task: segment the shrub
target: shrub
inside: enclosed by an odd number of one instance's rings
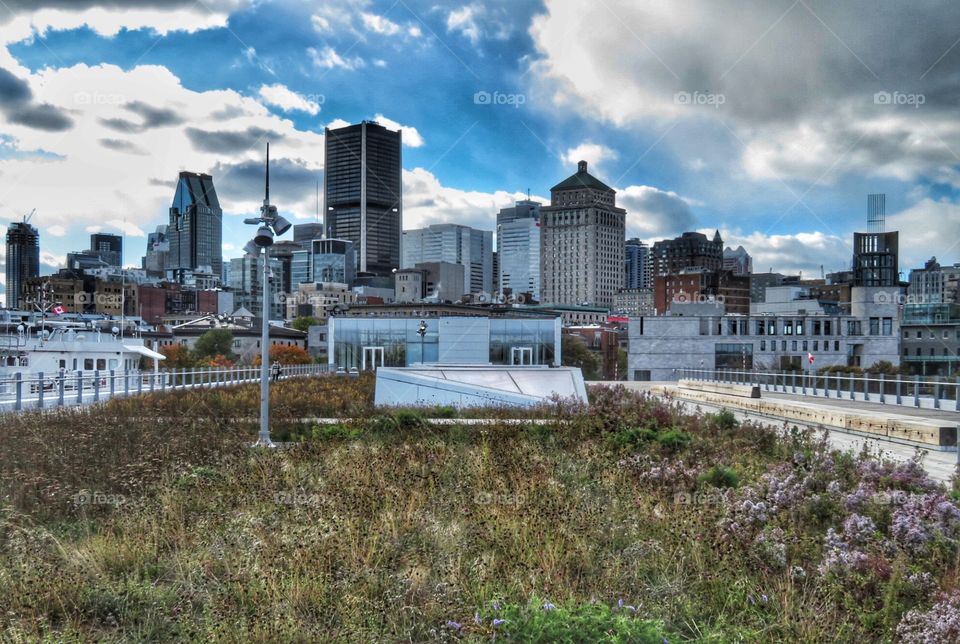
[[[737,428],[739,424],[733,412],[727,409],[722,409],[721,411],[711,416],[711,420],[716,428],[722,431],[729,431]]]
[[[640,618],[633,606],[616,606],[612,608],[604,603],[576,604],[558,606],[549,602],[536,599],[527,604],[506,604],[485,614],[477,613],[474,622],[495,638],[499,634],[509,641],[536,642],[634,642],[642,644],[660,644],[667,640],[661,622]],[[447,622],[447,628],[457,631],[464,629],[459,622]]]
[[[620,449],[635,448],[643,444],[657,440],[658,434],[656,430],[644,427],[630,427],[617,432],[611,435],[609,441],[613,447]]]
[[[458,414],[457,408],[447,405],[440,405],[442,406],[437,406],[431,410],[431,415],[435,418],[456,418]]]
[[[735,469],[731,467],[721,466],[715,466],[707,471],[700,474],[697,480],[702,484],[706,484],[718,488],[735,488],[739,487],[740,480],[739,475]]]
[[[687,448],[692,441],[692,437],[687,433],[683,431],[674,429],[658,434],[656,439],[657,443],[667,452],[671,454],[675,454]]]

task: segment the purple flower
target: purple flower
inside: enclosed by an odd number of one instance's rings
[[[456,621],[450,620],[446,622],[446,626],[455,630],[461,630],[462,628],[461,624],[457,623]]]
[[[493,619],[492,623],[494,627],[498,627],[506,622],[507,621],[505,619],[497,618],[494,619]]]
[[[761,597],[763,603],[768,603],[769,599],[767,595],[765,594],[764,593]]]
[[[621,597],[618,602],[618,608],[621,608],[621,610],[624,606],[624,601]]]
[[[479,613],[480,612],[475,612],[474,618],[474,622],[479,625],[480,624],[482,624],[483,620]]]
[[[549,602],[545,602],[542,607],[544,611],[550,611],[556,609],[555,605]]]

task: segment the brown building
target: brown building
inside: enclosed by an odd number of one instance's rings
[[[662,315],[669,311],[671,304],[703,303],[716,302],[723,304],[725,313],[750,315],[750,277],[746,275],[737,275],[728,270],[710,271],[698,271],[689,269],[683,273],[654,277],[654,306],[657,314]]]
[[[650,256],[653,277],[680,273],[686,269],[700,269],[708,271],[715,271],[723,269],[723,241],[717,230],[712,241],[703,234],[696,232],[685,232],[681,236],[671,240],[663,240],[654,243]]]
[[[200,314],[218,313],[218,290],[197,290],[184,288],[178,284],[165,282],[158,285],[140,285],[137,289],[137,312],[147,324],[160,324],[164,315],[179,314],[190,312]]]

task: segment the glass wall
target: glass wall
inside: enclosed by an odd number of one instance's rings
[[[490,319],[490,360],[491,364],[512,365],[518,352],[511,351],[515,348],[532,348],[532,365],[551,365],[554,360],[556,343],[554,319]]]

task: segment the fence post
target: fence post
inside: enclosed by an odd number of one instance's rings
[[[159,375],[161,379],[161,392],[165,392],[166,390],[166,372],[159,372]]]
[[[43,410],[44,404],[44,391],[43,387],[44,383],[44,376],[43,372],[37,372],[38,394],[38,407]]]
[[[143,374],[140,372],[138,372],[137,384],[138,386],[138,393],[142,394],[143,390]]]
[[[129,396],[129,372],[125,368],[124,373],[124,392],[125,396]]]
[[[855,386],[854,375],[850,372],[849,379],[849,400],[855,400]]]
[[[15,387],[16,393],[15,410],[18,411],[22,410],[22,372],[17,372],[15,375]]]
[[[869,392],[869,376],[864,374],[864,401],[870,401]]]
[[[916,375],[914,379],[914,406],[920,408],[919,390],[920,392],[920,376]]]
[[[111,368],[109,377],[110,379],[109,395],[111,399],[115,396],[115,370]]]
[[[934,409],[940,409],[940,379],[938,375],[935,380],[934,389]]]
[[[65,382],[65,370],[61,369],[58,376],[58,406],[64,406]]]
[[[902,379],[899,375],[896,381],[896,405],[902,405]]]
[[[955,405],[956,411],[960,412],[960,377],[956,378],[954,394],[955,392]],[[960,458],[960,448],[958,448],[958,458]]]
[[[94,402],[99,402],[100,396],[100,372],[97,368],[94,372]]]
[[[77,369],[77,403],[82,405],[83,401],[83,374],[82,370]]]
[[[879,400],[881,404],[885,404],[885,377],[882,372],[880,375],[880,391]]]

